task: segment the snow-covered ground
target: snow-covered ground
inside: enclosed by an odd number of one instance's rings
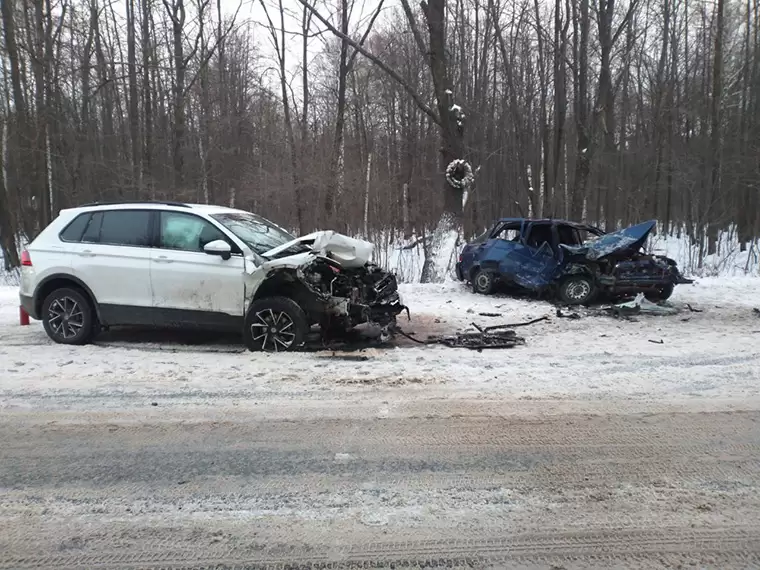
[[[548,303],[500,296],[476,296],[460,284],[402,285],[402,293],[413,314],[411,322],[400,321],[405,330],[415,332],[417,337],[466,329],[474,322],[485,326],[549,316],[550,320],[516,330],[527,339],[526,345],[506,350],[475,351],[416,345],[401,338],[393,348],[370,349],[355,353],[260,354],[247,352],[233,339],[211,339],[202,344],[182,344],[170,333],[111,333],[101,336],[95,345],[74,348],[51,343],[37,321],[26,327],[19,326],[17,288],[0,286],[0,405],[6,409],[31,407],[87,409],[163,406],[213,406],[222,404],[247,408],[264,403],[332,408],[337,415],[353,406],[370,406],[380,417],[424,399],[432,410],[436,399],[468,399],[499,406],[513,399],[546,401],[575,400],[592,406],[606,402],[632,409],[639,405],[665,405],[686,400],[709,407],[719,401],[740,407],[760,400],[760,318],[752,309],[760,306],[760,280],[746,277],[701,279],[694,285],[677,287],[671,303],[685,310],[676,316],[639,316],[634,323],[605,316],[588,316],[575,320],[555,317],[556,308]],[[499,313],[500,317],[481,316],[482,312]],[[703,312],[689,312],[686,303]]]

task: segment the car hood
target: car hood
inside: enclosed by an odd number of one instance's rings
[[[262,254],[265,258],[274,260],[281,253],[296,245],[303,245],[308,247],[311,251],[280,258],[277,261],[283,261],[287,260],[295,262],[299,265],[307,262],[315,254],[325,256],[334,260],[344,267],[349,268],[355,268],[362,267],[371,259],[374,247],[373,243],[353,238],[331,231],[318,231],[295,239],[274,248]]]
[[[567,250],[574,254],[584,255],[588,260],[597,260],[615,253],[619,253],[630,250],[637,251],[642,247],[650,233],[654,228],[656,224],[656,220],[651,220],[618,231],[603,235],[587,242],[580,246],[563,246]]]

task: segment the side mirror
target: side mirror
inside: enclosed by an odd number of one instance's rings
[[[226,241],[219,239],[221,240],[215,240],[208,243],[204,246],[204,251],[206,254],[219,256],[224,260],[230,259],[231,255],[231,246]]]

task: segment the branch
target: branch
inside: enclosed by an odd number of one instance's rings
[[[338,30],[331,24],[308,3],[307,0],[297,0],[306,8],[336,36],[344,40],[352,47],[367,58],[400,85],[412,98],[417,106],[426,114],[431,118],[436,125],[441,126],[442,122],[437,113],[421,99],[420,95],[397,73],[389,67],[381,60],[349,37]]]
[[[219,46],[226,38],[232,30],[235,25],[237,16],[242,5],[242,0],[238,6],[229,26],[228,26],[226,30],[217,40],[213,46],[208,52],[195,73],[189,82],[185,90],[187,94],[199,77],[200,71],[211,59]]]
[[[425,45],[418,27],[416,21],[414,14],[409,5],[408,0],[402,0],[402,5],[417,45],[423,55],[429,51]]]
[[[374,23],[381,11],[383,6],[384,0],[380,0],[380,1],[376,10],[372,16],[370,21],[362,37],[358,44],[363,46],[371,31]],[[359,52],[356,50],[354,50],[349,59],[347,63],[347,70],[351,70],[353,66],[356,56]]]
[[[627,24],[633,13],[638,3],[638,0],[631,0],[628,10],[623,20],[618,28],[615,32],[612,39],[612,45],[614,46],[623,30]]]

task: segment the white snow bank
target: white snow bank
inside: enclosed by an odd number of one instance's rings
[[[689,275],[706,276],[732,276],[749,275],[760,276],[760,242],[756,240],[745,243],[743,252],[738,237],[738,233],[735,226],[719,233],[716,245],[716,254],[706,255],[707,249],[707,242],[703,243],[701,248],[698,242],[692,243],[684,229],[679,232],[672,232],[666,235],[662,234],[657,235],[649,240],[648,249],[653,252],[670,257],[676,261],[683,272]]]
[[[507,297],[475,295],[460,284],[404,285],[401,292],[412,313],[413,321],[400,320],[404,330],[415,332],[417,338],[464,329],[474,322],[484,326],[549,316],[551,320],[516,330],[527,339],[527,345],[507,350],[476,351],[418,346],[400,339],[396,348],[364,350],[360,355],[329,352],[263,355],[246,351],[234,340],[185,346],[174,340],[156,342],[156,335],[103,335],[96,346],[72,347],[52,344],[37,321],[28,327],[19,327],[17,289],[0,287],[0,407],[101,408],[144,408],[154,401],[162,406],[218,406],[222,400],[231,405],[249,406],[265,402],[334,402],[337,410],[351,402],[375,403],[379,413],[392,413],[393,409],[421,399],[570,399],[591,402],[660,402],[730,398],[744,400],[760,398],[760,319],[751,309],[760,306],[760,280],[740,277],[731,279],[704,278],[692,286],[678,286],[672,302],[681,307],[685,302],[704,311],[668,317],[640,317],[636,323],[605,317],[587,317],[577,320],[555,318],[555,307],[547,303]],[[482,312],[499,313],[499,317],[483,317]]]

